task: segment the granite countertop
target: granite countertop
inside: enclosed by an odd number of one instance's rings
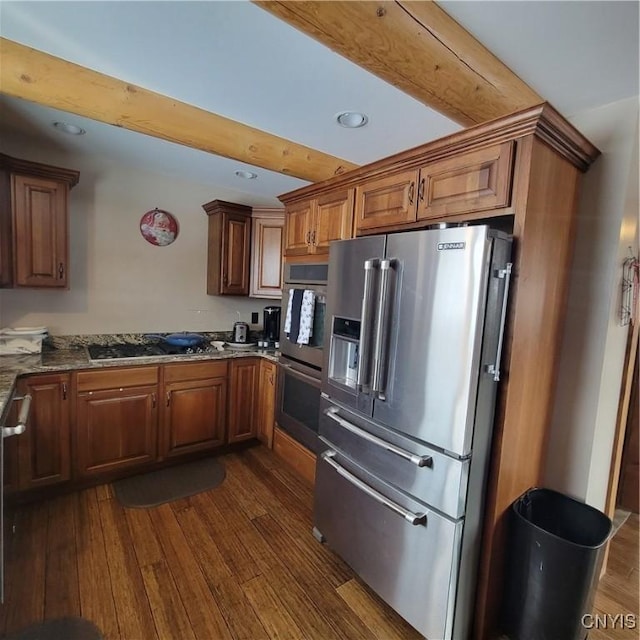
[[[4,422],[15,387],[17,378],[24,375],[59,372],[86,369],[95,369],[113,367],[120,367],[155,364],[159,365],[177,362],[187,362],[249,357],[262,357],[278,363],[279,352],[275,351],[256,348],[239,350],[225,349],[211,353],[138,358],[123,360],[106,360],[90,361],[86,349],[83,347],[70,349],[53,349],[44,351],[40,354],[26,355],[0,355],[0,425]]]

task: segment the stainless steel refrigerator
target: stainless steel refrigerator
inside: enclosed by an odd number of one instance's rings
[[[474,599],[484,494],[510,275],[511,238],[486,226],[469,226],[374,236],[331,243],[325,331],[329,344],[325,347],[319,432],[321,446],[317,467],[314,513],[314,534],[340,555],[378,594],[429,640],[468,638]]]

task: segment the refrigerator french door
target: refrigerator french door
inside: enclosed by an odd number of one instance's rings
[[[430,640],[467,637],[470,624],[485,483],[511,267],[511,238],[484,225],[419,231],[336,242],[331,244],[325,332],[328,344],[325,350],[319,430],[321,446],[317,471],[314,514],[315,533],[348,562],[375,591]]]

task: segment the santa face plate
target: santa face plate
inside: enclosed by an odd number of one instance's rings
[[[177,238],[178,232],[178,225],[177,221],[171,213],[156,208],[144,214],[140,221],[140,232],[147,242],[157,246],[165,246],[171,244]]]

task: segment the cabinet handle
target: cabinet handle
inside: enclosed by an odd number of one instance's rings
[[[65,400],[67,399],[67,385],[68,384],[64,383],[62,385],[62,399]]]
[[[156,394],[154,393],[153,392],[151,397],[152,401],[152,408],[156,408]]]
[[[316,230],[313,230],[312,235],[312,243],[315,247],[316,243]]]
[[[307,231],[306,236],[306,244],[309,245],[311,244],[311,231]]]
[[[421,202],[422,201],[424,200],[425,182],[425,178],[422,178],[419,184],[418,194],[418,198]]]
[[[58,271],[59,279],[63,279],[64,275],[64,265],[61,261],[61,263],[59,263]]]
[[[169,407],[170,405],[171,397],[171,393],[172,392],[168,391],[166,393],[166,406]]]
[[[413,204],[415,188],[415,184],[412,180],[409,187],[408,194],[409,204]]]

